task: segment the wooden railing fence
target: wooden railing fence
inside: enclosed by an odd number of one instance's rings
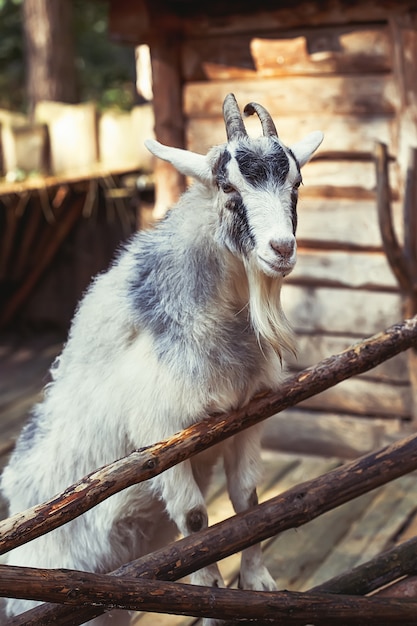
[[[383,246],[387,260],[396,279],[402,296],[404,317],[408,318],[417,314],[417,148],[410,148],[409,159],[406,176],[402,215],[404,237],[402,244],[398,239],[395,231],[389,177],[389,156],[387,146],[383,143],[378,143],[375,151],[378,217]],[[408,365],[412,396],[414,428],[417,426],[417,350],[414,346],[408,353]]]
[[[112,608],[119,608],[219,618],[239,623],[300,625],[308,623],[323,626],[341,620],[343,624],[416,624],[417,600],[355,596],[368,593],[404,575],[417,574],[416,539],[320,587],[305,593],[283,592],[253,592],[237,590],[199,588],[172,582],[200,568],[287,529],[297,527],[335,507],[417,468],[417,434],[407,438],[297,486],[278,496],[251,509],[126,565],[108,575],[62,570],[46,570],[0,566],[0,595],[57,603],[62,606],[44,604],[8,621],[10,625],[80,624]],[[365,371],[417,343],[417,315],[380,333],[287,379],[278,394],[270,392],[256,397],[245,407],[226,415],[213,415],[164,441],[131,454],[92,473],[51,500],[0,523],[0,548],[3,553],[68,522],[122,489],[150,478],[193,455],[280,411],[330,387],[347,378]]]

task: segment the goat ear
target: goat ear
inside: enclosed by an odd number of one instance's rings
[[[298,161],[300,166],[301,167],[307,163],[313,154],[317,149],[320,145],[323,140],[324,136],[321,131],[313,131],[307,135],[304,139],[297,143],[291,146],[291,149]]]
[[[208,182],[212,177],[211,169],[205,156],[189,151],[177,148],[166,146],[152,139],[145,140],[145,145],[150,152],[155,156],[170,163],[181,173],[204,182]]]

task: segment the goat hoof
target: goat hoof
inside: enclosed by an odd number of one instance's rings
[[[264,591],[273,591],[277,590],[277,586],[274,579],[272,577],[266,567],[262,567],[261,569],[254,572],[245,572],[245,574],[240,573],[239,580],[239,588],[247,590]]]

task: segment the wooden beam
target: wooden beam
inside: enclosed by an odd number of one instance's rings
[[[295,486],[284,493],[233,517],[145,556],[112,572],[113,577],[156,578],[160,580],[176,580],[242,549],[290,528],[296,528],[332,509],[417,468],[417,434],[402,441],[341,466],[323,475]],[[15,626],[38,626],[49,623],[70,624],[82,624],[86,620],[103,613],[103,607],[57,607],[45,605],[38,607],[16,617],[9,624]],[[300,624],[297,613],[290,609],[282,624]],[[315,624],[326,623],[313,620]]]
[[[310,589],[309,592],[332,593],[340,593],[352,595],[363,595],[368,594],[382,587],[392,581],[405,575],[414,574],[417,570],[417,539],[415,537],[389,550],[385,551],[372,559]]]
[[[358,624],[358,615],[366,625],[394,624],[414,624],[417,611],[417,603],[415,599],[405,602],[397,599],[365,598],[354,596],[286,591],[271,592],[213,588],[180,583],[130,578],[122,579],[87,572],[63,571],[6,566],[0,564],[0,591],[2,595],[61,603],[71,605],[93,603],[99,606],[130,610],[235,620],[246,622],[252,620],[281,625],[303,626],[307,622],[313,622],[317,626],[331,626],[339,619],[347,626]],[[23,625],[22,618],[18,616],[9,620],[9,626]]]
[[[143,42],[144,38],[150,27],[150,18],[148,9],[145,0],[110,0],[109,13],[109,35],[112,40],[120,43],[137,45]]]
[[[411,279],[408,267],[404,255],[397,238],[394,228],[391,210],[390,191],[390,187],[388,175],[388,158],[387,147],[382,143],[376,144],[376,151],[375,156],[376,160],[377,188],[377,203],[379,224],[384,250],[392,270],[398,281],[400,288],[403,293],[407,293],[410,289],[411,283]]]
[[[415,182],[415,178],[417,171],[417,152],[414,148],[410,152],[411,157],[406,178],[406,191],[404,195],[404,246],[400,247],[393,225],[390,197],[390,189],[388,175],[388,164],[387,147],[380,142],[376,146],[377,196],[377,202],[379,225],[384,248],[388,261],[401,289],[403,300],[404,315],[413,315],[417,310],[417,262],[416,258],[417,240],[417,221],[415,215],[417,208],[417,186]],[[412,399],[412,411],[414,426],[417,430],[417,344],[414,344],[413,349],[409,351],[408,357]]]
[[[180,42],[178,34],[174,31],[165,31],[161,30],[150,37],[151,60],[153,87],[153,99],[155,123],[155,138],[163,144],[180,148],[184,148],[185,135],[182,99],[182,82],[180,64]],[[185,188],[185,178],[169,164],[156,158],[154,173],[156,189],[156,204],[154,213],[156,218],[162,217],[168,208],[176,202]]]

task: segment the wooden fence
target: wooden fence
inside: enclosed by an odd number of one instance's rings
[[[338,618],[345,624],[415,624],[417,600],[385,598],[356,598],[403,576],[417,573],[416,539],[339,578],[306,593],[282,592],[254,592],[235,590],[197,588],[169,582],[289,528],[295,528],[333,508],[417,468],[417,434],[338,468],[318,478],[303,483],[276,497],[232,518],[124,566],[107,576],[77,572],[0,566],[0,595],[34,599],[57,603],[62,606],[42,605],[10,620],[9,625],[80,624],[112,608],[119,608],[231,619],[237,623],[246,623],[250,619],[262,624],[302,625],[308,622],[320,626],[333,624]],[[370,368],[415,345],[417,340],[417,316],[392,327],[288,379],[278,393],[267,393],[254,398],[247,406],[228,415],[213,415],[164,441],[129,455],[89,475],[57,497],[0,523],[0,551],[6,552],[71,520],[122,489],[147,479],[283,409]],[[414,582],[413,577],[406,579],[408,586]]]

